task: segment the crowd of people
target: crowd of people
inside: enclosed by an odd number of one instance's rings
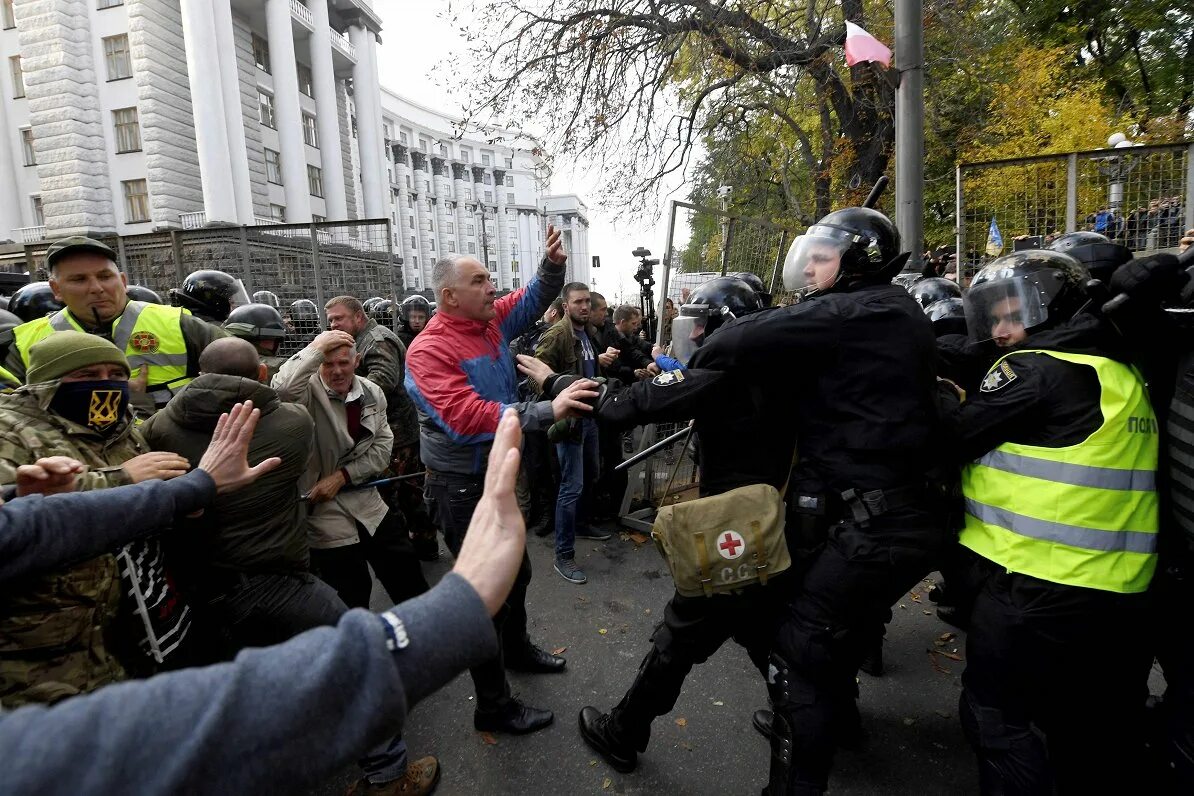
[[[467,667],[474,683],[476,731],[523,734],[551,725],[554,713],[515,698],[506,672],[561,673],[568,663],[530,638],[525,530],[554,538],[554,573],[573,585],[588,580],[575,558],[576,539],[603,540],[624,499],[623,434],[644,423],[693,421],[703,499],[764,483],[780,494],[787,565],[715,594],[704,562],[704,593],[674,593],[629,688],[610,709],[583,708],[579,736],[617,771],[631,772],[648,746],[653,719],[672,711],[688,673],[731,639],[745,646],[771,701],[753,720],[772,745],[769,796],[826,792],[837,747],[856,745],[863,732],[856,673],[882,671],[882,638],[892,604],[929,572],[942,570],[941,616],[969,631],[959,713],[986,794],[1194,789],[1194,647],[1184,633],[1151,634],[1157,604],[1186,606],[1194,547],[1194,408],[1185,270],[1171,254],[1136,260],[1125,246],[1089,231],[995,259],[966,282],[910,270],[893,223],[869,207],[832,212],[794,241],[784,266],[785,300],[778,305],[753,274],[718,276],[661,311],[666,348],[642,337],[642,312],[565,279],[567,254],[549,226],[544,259],[528,286],[498,298],[487,267],[468,254],[441,258],[431,273],[436,303],[336,296],[321,309],[297,302],[283,314],[273,293],[247,294],[237,279],[216,270],[192,273],[168,299],[129,286],[110,247],[82,236],[56,241],[47,252],[48,281],[19,289],[0,316],[0,479],[7,501],[0,509],[0,746],[14,792],[301,790],[355,760],[360,794],[430,794],[441,779],[436,757],[409,755],[401,729],[413,705]],[[753,531],[717,528],[715,556],[762,570]],[[1147,674],[1156,656],[1170,684],[1162,706],[1146,710]],[[456,565],[432,588],[420,563],[440,557],[440,536]],[[392,609],[373,615],[371,568]]]

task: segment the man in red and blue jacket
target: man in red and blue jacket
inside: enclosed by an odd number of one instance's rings
[[[453,555],[458,552],[483,489],[487,456],[503,412],[511,406],[518,411],[524,431],[546,431],[555,420],[592,410],[584,401],[596,398],[595,383],[581,379],[575,391],[562,393],[555,400],[518,402],[518,378],[508,343],[539,319],[564,284],[566,257],[559,232],[548,226],[547,253],[528,286],[498,300],[488,269],[474,257],[459,254],[436,262],[431,276],[438,303],[435,315],[407,350],[406,388],[419,412],[421,458],[426,468],[425,500]],[[471,671],[478,699],[474,722],[477,731],[532,732],[552,723],[552,712],[529,707],[512,697],[505,673],[506,668],[535,672],[562,672],[566,662],[534,645],[527,634],[526,591],[532,573],[525,552],[522,567],[504,607],[494,618],[503,651],[495,659]]]

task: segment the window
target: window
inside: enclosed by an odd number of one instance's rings
[[[313,78],[311,68],[298,62],[297,67],[298,82],[300,91],[307,96],[313,98]]]
[[[3,29],[8,30],[16,27],[14,14],[13,11],[13,0],[3,0]]]
[[[439,151],[441,156],[446,157],[448,156],[448,146],[440,142],[439,147]]]
[[[446,223],[446,232],[449,234],[454,234],[454,223],[450,221]]]
[[[282,179],[280,161],[280,153],[276,151],[267,148],[264,150],[267,172],[267,178],[268,182],[276,184],[282,184]]]
[[[466,187],[464,190],[464,198],[467,200],[471,200],[473,197],[471,188]]]
[[[484,201],[487,203],[492,203],[493,199],[492,200],[493,192],[488,190],[484,192]]]
[[[471,151],[469,147],[460,146],[460,158],[463,162],[467,163],[471,163]]]
[[[417,267],[418,265],[418,256],[413,254],[412,258],[412,262],[413,266]]]
[[[260,69],[267,73],[271,73],[268,42],[264,39],[254,33],[252,36],[252,46],[255,65]]]
[[[508,192],[506,195],[506,200],[508,204],[513,204],[515,201],[515,194],[512,192]]]
[[[475,236],[475,228],[474,224],[468,224],[466,228],[466,232],[468,236]]]
[[[321,168],[307,164],[307,172],[310,195],[317,197],[323,197]]]
[[[514,177],[509,175],[505,176],[505,183],[506,187],[514,187]]]
[[[33,216],[35,222],[35,226],[42,226],[45,224],[44,211],[41,195],[31,197]]]
[[[455,242],[453,241],[448,241],[448,251],[451,253],[455,253],[456,249]]]
[[[512,169],[514,166],[514,162],[512,157],[506,157],[505,160],[505,165],[507,169]]]
[[[123,5],[124,0],[98,0],[97,7],[100,10],[116,7]]]
[[[136,180],[122,181],[122,185],[125,204],[126,223],[150,222],[150,215],[147,182],[144,178]]]
[[[13,85],[13,98],[20,98],[25,97],[25,88],[23,80],[23,73],[20,56],[12,56],[10,59],[10,67]]]
[[[36,165],[36,155],[34,145],[33,133],[31,128],[24,128],[19,132],[21,133],[22,147],[25,166],[32,166]]]
[[[409,135],[405,132],[399,132],[399,138],[400,142],[404,145],[409,145]]]
[[[483,183],[486,185],[493,185],[493,176],[486,172],[483,176]]]
[[[275,204],[271,204],[270,207],[271,220],[279,223],[283,223],[286,221],[285,206]]]
[[[520,278],[516,276],[512,278],[512,289],[516,290],[520,288]]]
[[[313,214],[312,217],[312,223],[321,223],[327,220],[325,216],[321,216]]]
[[[435,239],[433,238],[429,238],[429,248],[431,251],[435,251]]]
[[[467,252],[470,254],[475,254],[476,250],[475,243],[471,241],[467,243]]]
[[[489,270],[492,272],[496,272],[497,266],[496,260],[490,259],[488,263]]]
[[[415,223],[415,220],[413,215],[409,215],[408,218],[409,225],[412,229],[413,228]]]
[[[431,184],[429,180],[424,180],[424,193],[431,193]]]
[[[411,248],[417,248],[416,236],[412,235],[410,238],[411,244]]]
[[[422,151],[430,153],[430,142],[427,138],[420,136],[419,141],[419,146]]]
[[[409,190],[412,186],[412,184],[411,177],[408,173],[408,175],[405,175],[405,180],[406,186]]]
[[[482,153],[482,164],[485,166],[491,166],[492,156],[488,153]]]
[[[113,81],[128,78],[132,76],[130,52],[127,33],[116,36],[108,37],[102,39],[107,67],[107,81]]]
[[[113,119],[116,141],[116,153],[122,153],[133,152],[142,150],[140,135],[138,112],[136,107],[113,110]]]
[[[264,125],[272,129],[276,129],[276,124],[274,116],[274,107],[272,95],[259,90],[259,122]]]
[[[303,113],[302,116],[303,136],[305,144],[318,149],[318,136],[315,117],[309,114]]]

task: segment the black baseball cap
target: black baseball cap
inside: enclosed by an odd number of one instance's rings
[[[118,259],[116,253],[113,249],[101,242],[84,236],[72,236],[55,241],[48,247],[46,255],[46,261],[49,268],[53,269],[59,261],[71,254],[83,252],[97,254],[105,257],[115,263]]]

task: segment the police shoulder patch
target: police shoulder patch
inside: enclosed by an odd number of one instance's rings
[[[1006,360],[990,370],[981,385],[980,392],[988,393],[997,391],[1005,387],[1019,377]]]
[[[661,373],[652,379],[653,384],[659,386],[669,386],[680,383],[685,379],[685,373],[681,370],[677,369]]]

